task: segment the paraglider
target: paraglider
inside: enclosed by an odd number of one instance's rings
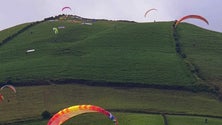
[[[158,10],[154,8],[147,10],[144,15],[145,19],[147,15],[150,11],[152,11],[156,10],[156,11]]]
[[[191,19],[193,18],[196,19],[199,19],[203,21],[209,25],[209,22],[207,21],[208,20],[203,17],[199,15],[188,15],[186,16],[185,16],[178,20],[175,25],[176,26],[181,22],[184,20],[192,18]]]
[[[14,86],[10,85],[7,84],[7,85],[2,86],[0,89],[1,91],[5,89],[6,88],[8,88],[15,93],[16,93],[16,90]],[[4,96],[0,93],[0,101],[3,101],[4,100]],[[10,101],[8,98],[8,103]]]
[[[72,10],[70,7],[66,6],[67,7],[63,7],[62,10],[63,11],[67,9]]]
[[[0,101],[1,103],[4,99],[4,97],[1,93],[0,95]]]
[[[6,87],[10,88],[15,94],[16,92],[16,90],[14,86],[10,85],[5,85],[0,88],[2,90]]]
[[[84,113],[97,112],[101,113],[105,115],[111,120],[113,121],[115,125],[118,125],[118,121],[117,120],[111,113],[100,107],[92,105],[75,105],[77,106],[72,106],[64,109],[55,114],[49,121],[47,125],[60,125],[62,124],[67,120],[73,117]]]
[[[53,26],[53,30],[55,34],[58,34],[58,28],[54,27]]]

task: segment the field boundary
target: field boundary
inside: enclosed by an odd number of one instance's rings
[[[145,114],[149,114],[164,115],[166,116],[169,115],[186,116],[189,116],[202,117],[215,118],[222,119],[222,116],[208,115],[200,114],[196,114],[182,113],[175,113],[163,112],[159,112],[145,111],[131,110],[127,110],[113,109],[107,109],[107,110],[115,112],[119,112],[124,113],[124,112],[127,113],[134,113]]]
[[[118,82],[93,80],[77,79],[58,79],[56,80],[41,80],[23,81],[21,82],[8,80],[5,84],[11,84],[14,86],[34,86],[45,85],[64,84],[78,84],[92,86],[110,87],[127,88],[150,88],[164,90],[179,90],[193,92],[208,92],[217,95],[217,92],[209,86],[202,84],[194,84],[190,86],[171,85],[155,84],[149,83],[151,84],[142,83],[124,82]]]
[[[15,38],[13,37],[15,37],[24,32],[31,27],[36,25],[37,24],[38,24],[44,21],[38,21],[36,22],[30,23],[30,24],[21,29],[15,33],[7,37],[3,40],[0,42],[0,46],[1,46],[5,44],[11,40]]]

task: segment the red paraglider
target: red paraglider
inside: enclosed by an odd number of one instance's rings
[[[145,12],[144,17],[146,17],[149,12],[155,10],[157,11],[157,9],[153,8],[151,9],[149,9],[149,10]]]
[[[4,97],[1,93],[0,95],[0,101],[1,103],[4,99]]]
[[[63,7],[62,10],[63,11],[66,9],[72,10],[70,7],[66,6],[67,7]]]
[[[188,15],[186,16],[185,16],[178,20],[175,25],[176,26],[181,22],[184,20],[191,18],[198,19],[202,20],[203,21],[209,25],[209,22],[203,17],[199,15]]]

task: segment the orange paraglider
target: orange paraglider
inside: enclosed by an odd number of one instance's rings
[[[4,97],[1,93],[0,95],[0,101],[1,103],[4,99]]]
[[[199,15],[188,15],[186,16],[185,16],[178,20],[175,25],[176,26],[181,22],[184,20],[192,18],[191,19],[193,18],[196,19],[199,19],[203,21],[209,25],[209,22],[207,21],[208,20],[203,17]]]

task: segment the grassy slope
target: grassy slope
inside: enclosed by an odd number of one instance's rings
[[[88,26],[77,24],[72,24],[65,22],[47,22],[38,25],[28,30],[5,45],[0,47],[1,67],[0,77],[1,81],[8,79],[19,81],[29,80],[70,78],[111,81],[124,82],[137,82],[153,84],[190,85],[195,81],[181,60],[175,53],[173,41],[171,37],[170,23],[142,24],[138,24],[110,22],[98,22],[92,26]],[[108,90],[111,88],[96,89],[75,86],[76,90],[72,87],[64,85],[65,86],[35,87],[21,89],[22,93],[15,96],[8,92],[4,92],[6,99],[10,98],[10,102],[5,101],[1,106],[2,113],[0,121],[5,121],[13,119],[21,119],[31,117],[39,116],[43,110],[47,110],[54,112],[69,105],[87,103],[99,105],[109,109],[114,109],[144,111],[161,111],[175,113],[193,113],[209,115],[216,115],[221,116],[221,103],[214,98],[203,94],[194,94],[186,92],[147,89],[113,90]],[[60,30],[59,36],[55,36],[52,31],[53,26],[65,25],[66,29]],[[26,49],[36,48],[36,52],[31,54],[25,54]],[[126,122],[127,125],[134,124],[133,120],[132,122]],[[211,34],[217,36],[220,40],[220,34],[214,34]],[[140,115],[131,116],[134,118]],[[73,94],[77,96],[73,98]],[[199,35],[195,35],[194,38]]]
[[[137,124],[142,125],[164,125],[163,122],[162,116],[158,115],[148,115],[144,114],[128,113],[116,113],[114,112],[117,118],[118,116],[119,120],[119,124],[122,125],[133,125]],[[64,123],[64,125],[74,125],[72,124],[79,125],[99,125],[113,125],[113,122],[104,117],[103,115],[99,114],[83,114],[85,115],[80,115],[76,117],[71,119]],[[32,121],[30,122],[22,123],[18,123],[18,125],[40,125],[47,124],[47,121]]]
[[[195,80],[190,72],[180,58],[176,54],[171,32],[171,23],[138,24],[134,23],[106,22],[102,22],[98,21],[91,26],[72,23],[61,21],[56,22],[47,22],[39,24],[31,28],[0,48],[0,66],[1,64],[0,80],[4,81],[9,79],[13,81],[41,80],[58,79],[64,79],[68,78],[75,79],[82,79],[100,81],[125,82],[130,82],[150,84],[180,85],[184,86],[191,85],[195,82]],[[59,34],[55,35],[52,30],[52,28],[61,25],[67,28],[59,30]],[[29,54],[25,54],[25,50],[35,48],[36,52]]]
[[[209,122],[205,123],[205,121],[206,117],[196,117],[184,116],[186,117],[182,116],[167,116],[168,121],[169,125],[188,125],[186,124],[193,125],[220,125],[222,124],[222,120],[221,119],[211,118],[207,118],[207,121]]]
[[[20,24],[22,25],[15,26],[11,28],[0,31],[0,42],[2,42],[2,40],[3,40],[9,36],[10,36],[15,33],[17,32],[28,25],[30,24],[28,23],[24,23],[26,24]]]
[[[186,54],[189,60],[199,68],[200,73],[199,75],[203,78],[209,81],[221,81],[222,79],[222,67],[222,58],[221,53],[222,55],[222,47],[221,49],[222,44],[221,39],[222,41],[222,34],[220,33],[210,31],[199,28],[189,24],[180,24],[178,31],[180,35],[180,41],[182,42],[182,46],[183,50]]]
[[[164,125],[162,116],[158,115],[148,115],[144,114],[128,113],[115,113],[115,114],[120,120],[119,119],[119,124],[124,125],[133,125],[137,124],[142,125]],[[200,117],[180,116],[171,116],[167,115],[168,123],[170,125],[188,125],[186,124],[193,125],[205,125],[203,124],[212,125],[220,125],[222,124],[222,120],[220,119],[211,118],[204,117]],[[86,125],[84,124],[91,125],[113,125],[113,123],[108,120],[102,116],[101,116],[97,114],[84,114],[86,115],[81,115],[77,117],[73,118],[63,124],[66,125],[73,125],[71,124],[80,125]],[[16,124],[18,125],[42,125],[47,123],[47,121],[32,121],[31,122],[21,123]],[[208,122],[206,123],[205,124],[205,119],[207,118]]]
[[[82,85],[70,85],[57,85],[39,86],[21,87],[17,87],[17,91],[16,95],[8,89],[6,89],[0,93],[4,94],[5,99],[0,106],[1,114],[0,120],[1,122],[8,121],[12,121],[16,119],[25,119],[31,117],[40,117],[41,113],[46,110],[50,112],[58,112],[58,110],[74,105],[83,104],[91,104],[100,106],[111,111],[112,112],[114,108],[121,111],[125,111],[132,112],[130,111],[147,112],[157,112],[180,113],[196,114],[205,115],[211,115],[222,116],[222,111],[221,107],[222,103],[217,100],[212,96],[202,93],[193,93],[180,91],[166,90],[149,89],[145,88],[143,89],[133,88],[129,89],[119,88],[93,87]]]

